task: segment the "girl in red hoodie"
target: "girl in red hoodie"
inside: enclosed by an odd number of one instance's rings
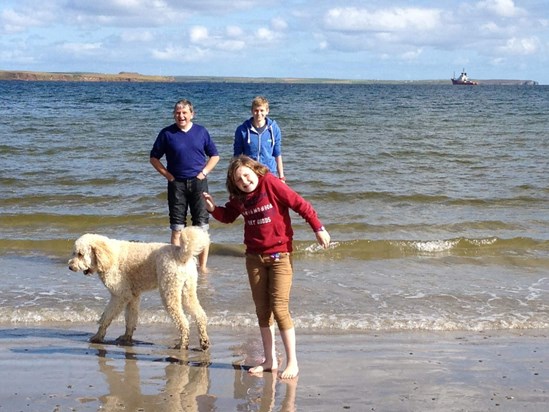
[[[226,184],[230,197],[225,206],[216,206],[213,197],[207,193],[203,194],[207,209],[214,218],[224,223],[233,223],[241,214],[244,219],[244,243],[246,247],[246,267],[259,324],[265,357],[263,363],[249,369],[250,374],[279,369],[275,351],[274,320],[277,323],[286,352],[286,367],[280,375],[282,379],[296,378],[299,370],[296,354],[296,345],[295,330],[289,310],[289,299],[293,274],[291,257],[293,233],[289,211],[293,210],[306,220],[314,232],[318,243],[325,248],[329,248],[330,236],[323,226],[311,204],[304,199],[278,178],[269,172],[267,167],[246,156],[242,155],[233,159],[228,169]]]

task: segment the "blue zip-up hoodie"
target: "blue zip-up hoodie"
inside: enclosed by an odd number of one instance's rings
[[[253,117],[244,122],[236,129],[233,147],[235,156],[243,154],[248,156],[258,161],[262,164],[268,167],[271,172],[276,175],[278,174],[275,158],[281,155],[281,131],[275,120],[266,117],[266,127],[260,135],[254,127],[252,122]]]

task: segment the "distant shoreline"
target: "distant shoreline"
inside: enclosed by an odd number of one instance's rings
[[[80,72],[72,73],[50,72],[16,71],[0,71],[0,80],[29,81],[55,81],[78,82],[175,82],[174,77],[168,76],[157,76],[143,75],[138,73],[126,72],[121,72],[117,74],[89,73]]]
[[[415,84],[420,85],[451,84],[450,79],[436,80],[356,80],[344,79],[310,78],[240,77],[206,76],[168,76],[146,75],[130,72],[121,72],[117,74],[92,73],[78,72],[73,73],[55,72],[10,71],[0,70],[0,80],[25,81],[54,81],[77,82],[165,82],[169,83],[178,82],[182,83],[189,82],[232,83],[275,83],[298,84]],[[528,80],[492,79],[488,80],[478,80],[479,85],[539,85],[538,81]]]

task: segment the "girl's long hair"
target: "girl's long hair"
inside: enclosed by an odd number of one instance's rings
[[[243,155],[238,156],[233,158],[228,168],[226,182],[226,187],[230,196],[231,197],[235,197],[239,199],[243,199],[248,194],[241,191],[237,186],[235,182],[235,176],[236,170],[240,167],[244,166],[249,168],[259,176],[261,177],[266,175],[269,171],[268,167],[247,156]]]

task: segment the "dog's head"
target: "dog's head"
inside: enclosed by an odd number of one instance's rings
[[[109,239],[101,235],[89,234],[84,234],[74,242],[72,257],[68,262],[69,270],[76,272],[82,271],[86,275],[90,275],[94,273],[106,273],[112,265],[113,261],[111,250],[109,246]]]

